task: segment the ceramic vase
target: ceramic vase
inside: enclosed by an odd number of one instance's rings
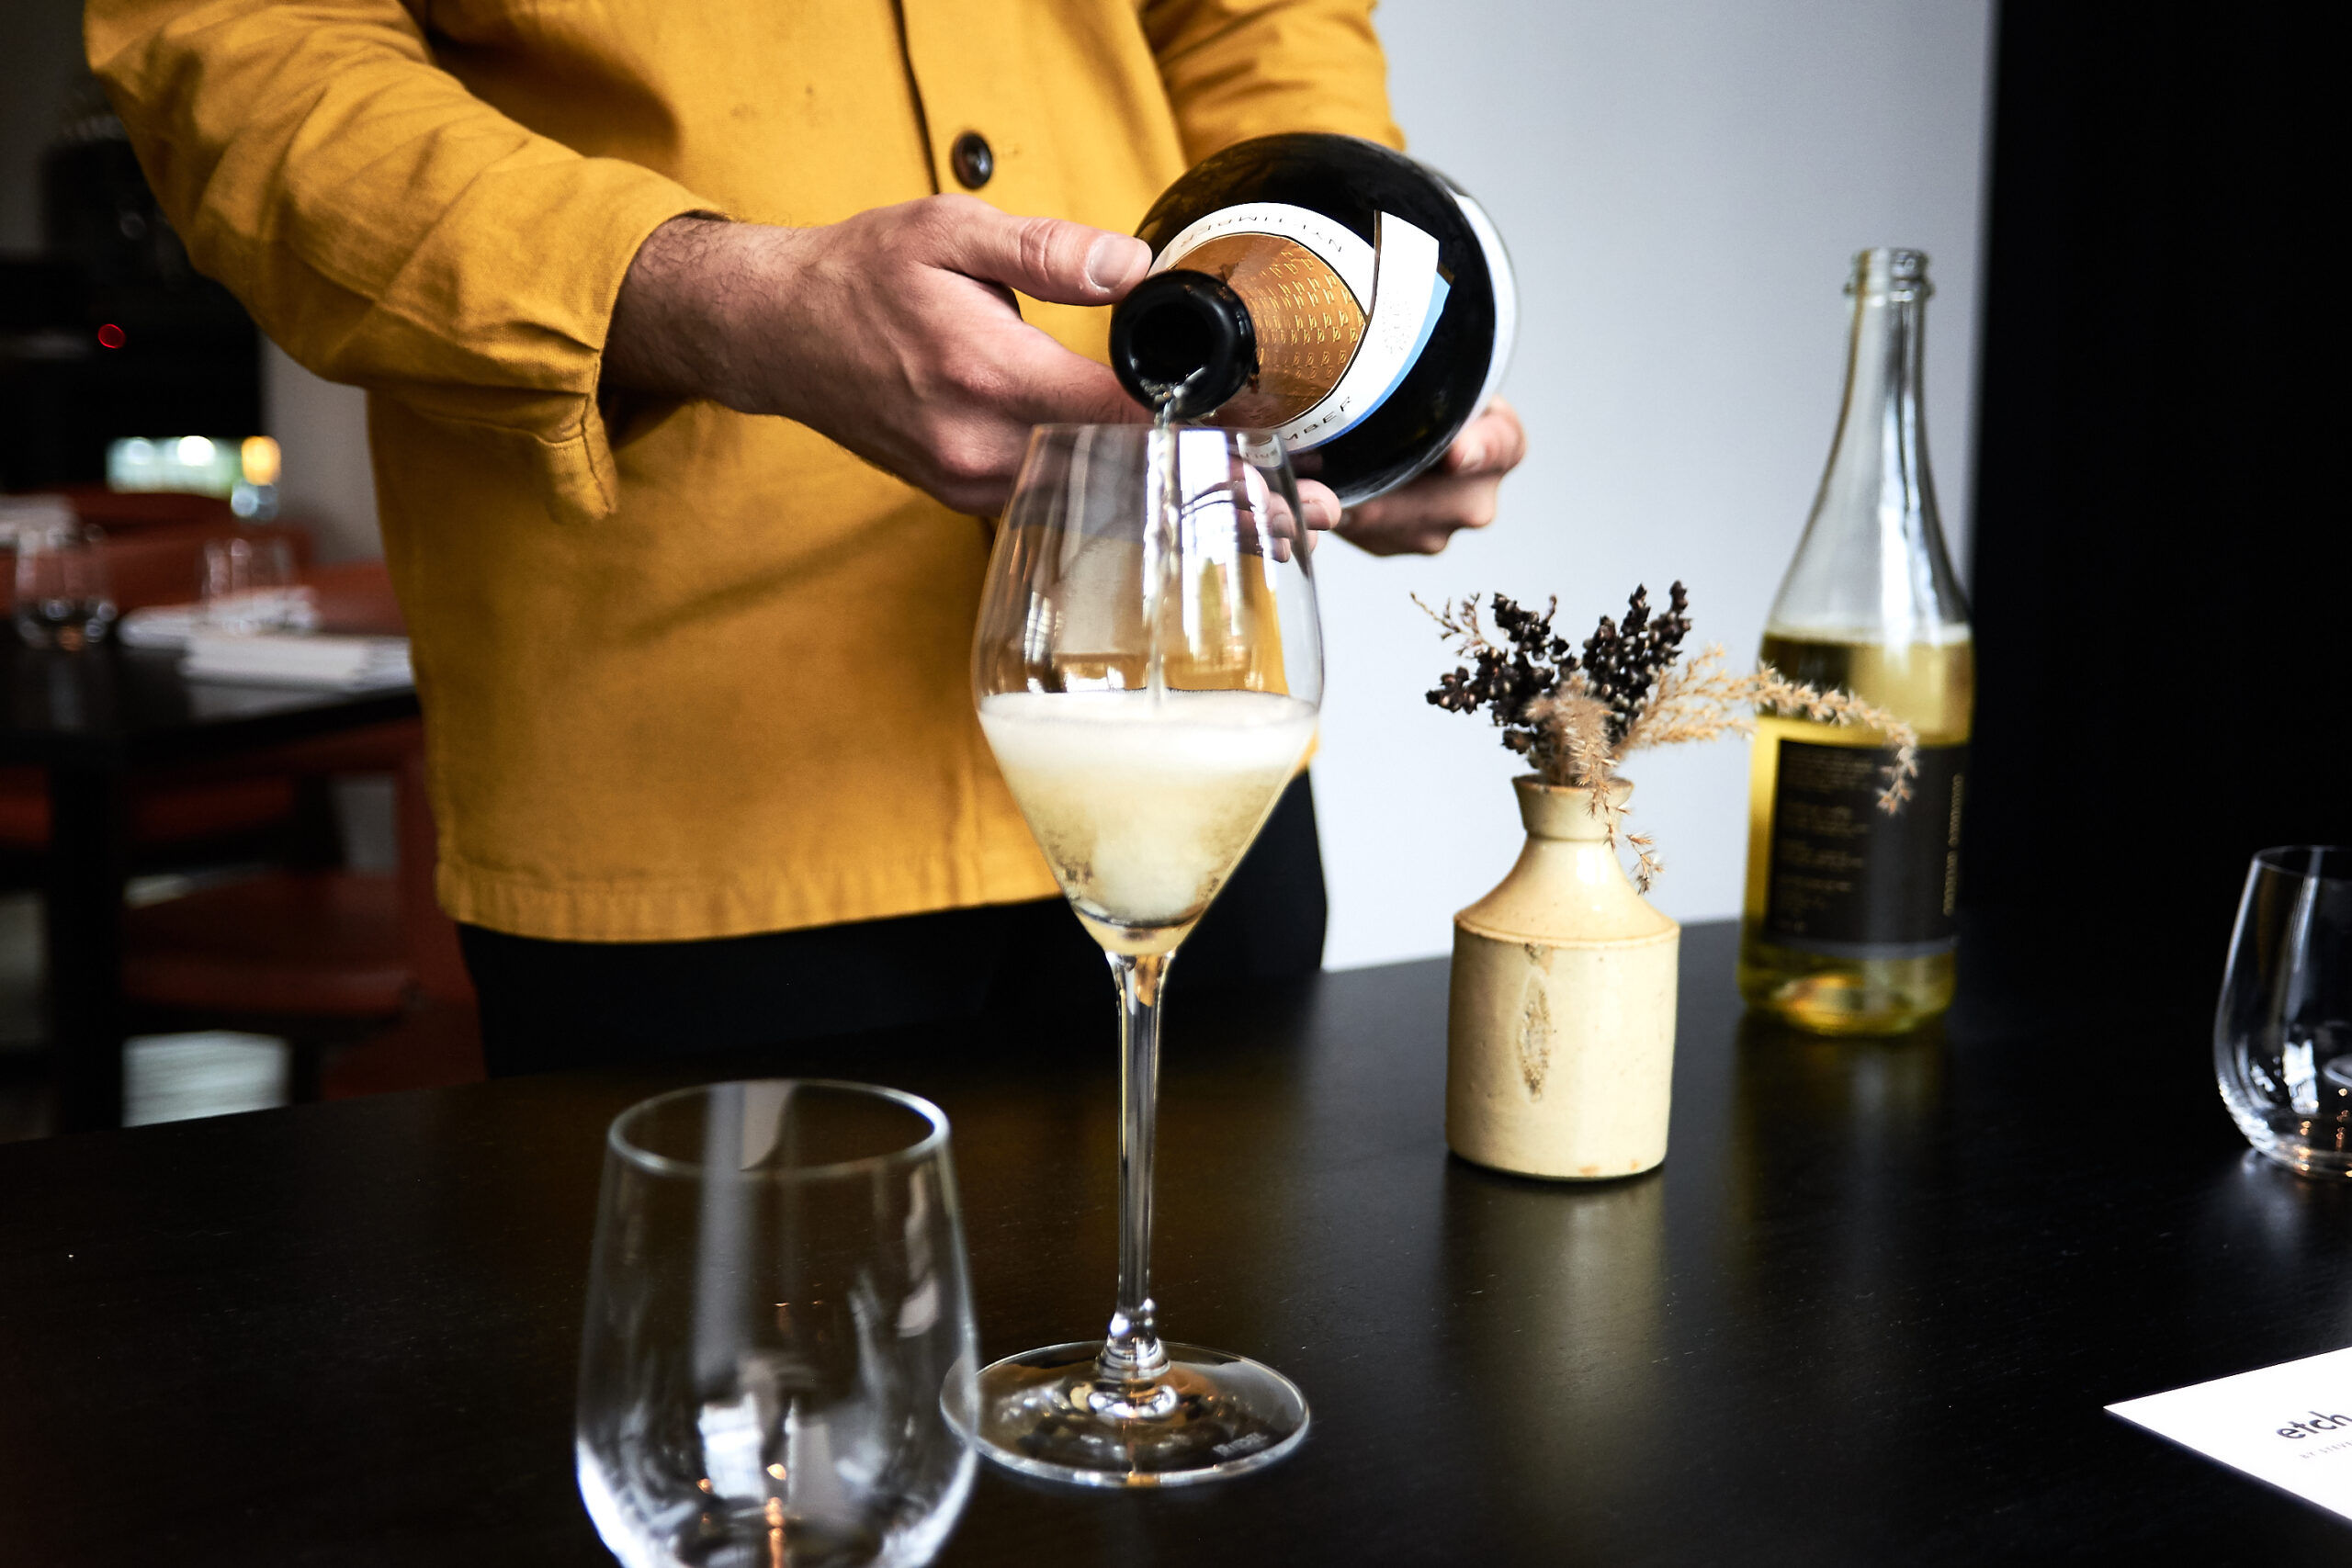
[[[1478,1164],[1525,1175],[1570,1179],[1621,1178],[1658,1166],[1667,1147],[1680,928],[1645,901],[1627,876],[1589,790],[1546,785],[1532,775],[1513,780],[1528,840],[1519,860],[1499,886],[1456,916],[1450,998],[1447,1138],[1456,1154]],[[1608,785],[1614,806],[1623,807],[1633,785],[1616,779]]]

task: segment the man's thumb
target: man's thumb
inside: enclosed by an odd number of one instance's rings
[[[1063,220],[1003,215],[983,206],[959,235],[954,265],[972,276],[1002,284],[1040,300],[1076,305],[1101,305],[1116,301],[1146,274],[1151,261],[1148,246],[1131,237]]]

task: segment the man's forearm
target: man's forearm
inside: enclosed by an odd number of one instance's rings
[[[1021,320],[1014,292],[1062,304],[1111,305],[1146,271],[1150,253],[1138,240],[1062,220],[1005,214],[969,197],[933,197],[866,211],[834,224],[795,229],[687,217],[658,226],[639,249],[616,293],[599,373],[603,391],[716,402],[740,412],[796,420],[962,511],[988,512],[1001,504],[1034,423],[1141,417],[1106,367],[1078,355]]]
[[[746,406],[746,360],[754,356],[754,346],[744,343],[743,323],[757,315],[762,298],[779,287],[792,231],[688,216],[671,220],[654,231],[637,253],[616,298],[601,365],[603,388],[684,399],[707,399],[740,410]]]

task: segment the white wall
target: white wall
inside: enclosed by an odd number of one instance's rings
[[[279,505],[285,515],[311,524],[322,561],[380,558],[382,553],[366,430],[366,394],[358,389],[325,381],[303,368],[273,342],[265,340],[263,370],[264,420],[284,452]]]
[[[1333,910],[1328,962],[1340,967],[1441,953],[1450,945],[1450,914],[1500,879],[1521,838],[1507,781],[1515,769],[1486,722],[1426,706],[1421,694],[1448,662],[1408,592],[1433,601],[1476,589],[1562,602],[1561,622],[1579,640],[1640,581],[1658,602],[1677,576],[1692,592],[1695,644],[1715,639],[1747,659],[1801,529],[1835,424],[1844,348],[1843,281],[1850,252],[1873,243],[1917,246],[1932,255],[1928,412],[1943,513],[1964,570],[1990,8],[1980,0],[1385,0],[1376,18],[1391,60],[1393,100],[1414,151],[1480,197],[1512,250],[1523,294],[1522,334],[1507,388],[1532,434],[1529,462],[1505,487],[1501,520],[1434,560],[1375,561],[1343,547],[1319,552],[1330,676],[1316,781]],[[1686,921],[1736,914],[1745,851],[1745,743],[1735,740],[1634,758],[1636,828],[1656,834],[1668,868],[1653,898]]]

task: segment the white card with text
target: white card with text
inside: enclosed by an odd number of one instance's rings
[[[2343,1349],[2109,1405],[2106,1409],[2160,1435],[2346,1517],[2352,1517],[2352,1349]]]

